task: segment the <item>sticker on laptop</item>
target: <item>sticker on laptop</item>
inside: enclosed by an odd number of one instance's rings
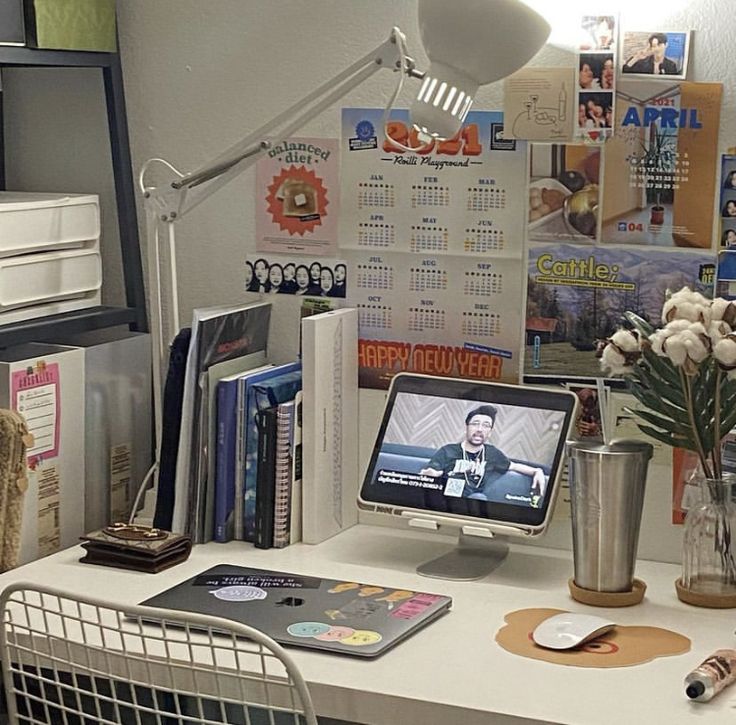
[[[438,595],[426,594],[421,593],[402,603],[395,611],[391,612],[390,616],[401,619],[408,620],[414,619],[422,614],[442,598]]]
[[[338,640],[343,644],[351,646],[361,646],[379,643],[382,639],[382,635],[376,631],[368,630],[356,630],[349,637]]]
[[[267,592],[259,587],[249,586],[227,586],[209,592],[221,600],[231,602],[245,602],[257,600],[264,600],[267,596]]]
[[[314,622],[299,622],[289,625],[287,628],[287,632],[291,635],[297,637],[316,637],[325,633],[331,629],[330,625],[324,623]]]
[[[193,586],[220,587],[228,587],[232,586],[253,587],[262,589],[277,588],[295,588],[318,589],[322,580],[315,577],[303,577],[288,575],[262,573],[248,574],[209,574],[205,573],[194,577]]]
[[[338,642],[348,646],[364,646],[378,643],[382,640],[382,636],[379,632],[371,630],[356,630],[350,627],[337,625],[332,625],[316,622],[298,622],[288,626],[287,631],[292,636],[303,638],[312,638],[322,641]]]

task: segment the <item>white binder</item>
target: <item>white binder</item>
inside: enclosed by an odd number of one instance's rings
[[[303,471],[302,502],[303,542],[318,543],[357,523],[358,469],[358,314],[356,309],[345,308],[307,317],[302,320],[303,425],[302,431]]]

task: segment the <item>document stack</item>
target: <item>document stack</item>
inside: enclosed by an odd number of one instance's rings
[[[11,192],[0,192],[0,325],[100,305],[101,299],[102,269],[100,251],[100,212],[98,196],[91,194],[68,194]]]

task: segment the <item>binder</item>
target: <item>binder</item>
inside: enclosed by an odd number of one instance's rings
[[[75,544],[85,532],[85,392],[84,380],[85,356],[82,349],[57,345],[31,343],[0,350],[0,407],[15,410],[23,415],[35,440],[27,452],[29,465],[28,488],[24,496],[21,529],[21,540],[18,563],[24,564]]]
[[[318,543],[357,523],[358,471],[358,317],[356,309],[344,308],[306,317],[302,321],[303,409],[303,433],[302,538],[305,543]]]

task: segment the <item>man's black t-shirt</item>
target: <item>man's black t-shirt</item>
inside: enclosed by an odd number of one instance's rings
[[[511,463],[510,459],[501,451],[494,446],[486,444],[482,449],[475,453],[466,452],[459,443],[445,445],[438,450],[427,464],[427,467],[442,471],[444,477],[458,478],[464,480],[468,488],[481,490],[508,470]]]

